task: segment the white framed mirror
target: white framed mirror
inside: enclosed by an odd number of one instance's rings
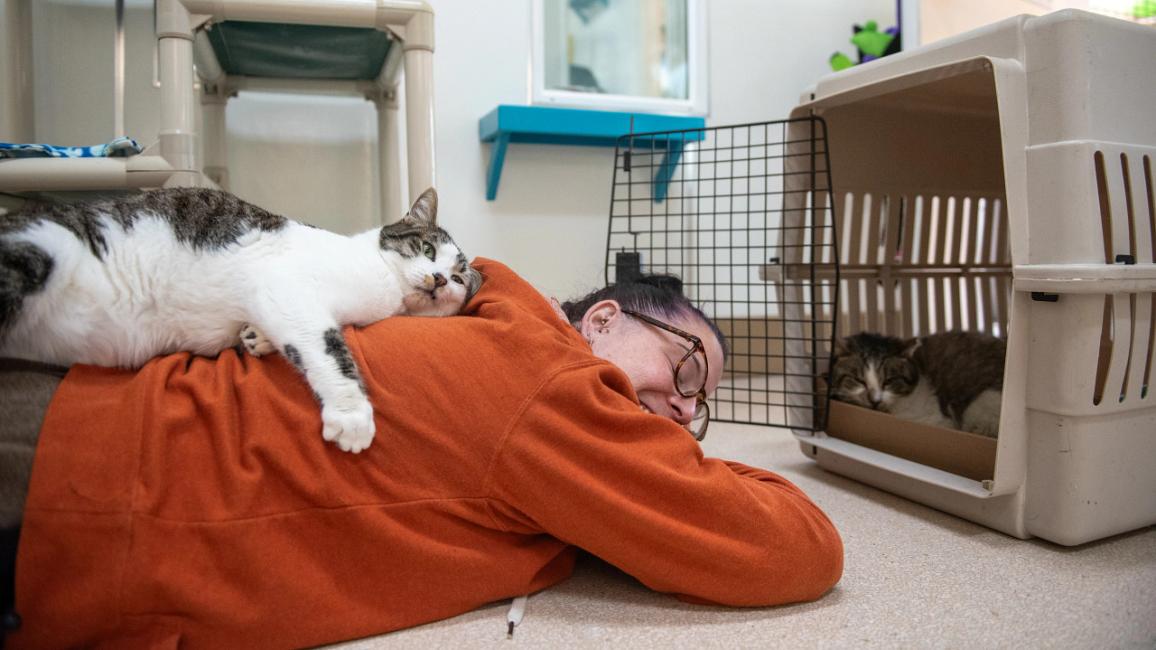
[[[706,2],[702,0],[533,0],[533,29],[531,67],[531,100],[532,104],[613,110],[705,115],[707,111],[706,24]]]

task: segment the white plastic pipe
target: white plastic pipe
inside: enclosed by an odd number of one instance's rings
[[[173,173],[165,159],[158,156],[139,155],[127,158],[30,158],[4,161],[0,166],[0,187],[7,191],[87,190],[157,187],[165,183]]]
[[[229,189],[227,162],[226,115],[227,96],[217,93],[203,95],[201,101],[201,107],[204,130],[203,146],[204,160],[204,173],[211,180],[223,189]]]
[[[314,0],[181,0],[190,13],[208,15],[217,20],[229,20],[271,22],[358,27],[374,27],[378,5],[377,0],[328,0],[321,2]]]
[[[433,91],[433,52],[425,49],[408,49],[405,53],[405,72],[406,118],[409,200],[413,200],[428,188],[436,186],[435,163],[435,141]]]
[[[273,22],[392,29],[415,46],[433,49],[433,12],[428,3],[421,0],[180,0],[190,13],[208,16],[217,21],[226,20]]]
[[[196,65],[198,77],[212,84],[219,84],[224,81],[225,73],[218,60],[206,31],[200,30],[194,36],[194,61]]]
[[[400,155],[398,124],[398,104],[395,97],[391,95],[374,102],[378,113],[378,144],[380,187],[380,216],[382,224],[388,224],[398,220],[405,213],[406,207],[402,202],[399,159]]]
[[[378,148],[380,181],[379,185],[380,215],[383,224],[391,223],[399,219],[406,211],[401,190],[401,167],[398,99],[400,74],[404,57],[400,41],[394,40],[375,84],[369,95],[373,97],[378,114]]]
[[[193,36],[190,16],[179,0],[158,0],[156,7],[157,17],[158,56],[161,85],[161,120],[159,137],[162,155],[176,172],[169,182],[175,185],[198,185],[200,168],[197,157],[197,134],[193,71]]]
[[[363,96],[372,90],[373,82],[354,80],[273,78],[232,75],[227,77],[227,87],[230,93],[238,91],[252,91],[344,96]]]
[[[124,120],[125,108],[125,63],[124,0],[115,0],[114,68],[114,137],[125,137],[125,124]]]
[[[387,93],[396,90],[400,80],[403,61],[403,44],[395,37],[390,35],[391,44],[381,70],[375,82],[382,93]]]
[[[0,70],[0,140],[29,143],[34,141],[33,100],[32,82],[31,11],[29,0],[4,0],[3,9],[4,20],[0,28],[0,47],[5,48],[5,65]]]

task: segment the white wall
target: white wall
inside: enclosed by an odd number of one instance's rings
[[[437,12],[436,78],[438,179],[446,222],[468,254],[490,256],[510,265],[542,289],[564,297],[594,288],[602,283],[613,158],[612,148],[510,145],[496,201],[484,201],[486,163],[490,147],[477,142],[477,119],[500,103],[526,103],[530,40],[529,0],[429,0]],[[805,87],[827,72],[827,57],[837,49],[852,54],[851,24],[874,18],[884,27],[895,23],[893,0],[708,0],[709,8],[710,126],[785,118]]]
[[[435,91],[440,218],[468,255],[499,258],[548,293],[566,297],[601,285],[613,160],[612,148],[510,145],[497,200],[485,202],[485,176],[490,146],[478,143],[478,119],[499,104],[525,104],[529,96],[530,0],[429,0],[436,13]],[[373,176],[376,121],[370,104],[356,99],[256,97],[234,99],[228,109],[232,189],[242,197],[294,217],[343,231],[371,227],[375,202],[368,186]],[[710,126],[786,118],[804,88],[828,71],[827,59],[836,49],[852,55],[851,25],[875,18],[883,28],[895,23],[895,0],[708,0],[709,32]],[[112,0],[36,0],[34,15],[37,138],[61,144],[94,143],[111,138],[112,10],[92,7]],[[158,101],[152,85],[151,3],[129,2],[127,130],[145,143],[156,138]]]
[[[22,0],[0,0],[0,141],[24,141],[33,137],[32,109],[30,100],[32,76],[31,63],[31,41],[25,37],[30,25],[31,16],[28,5]]]
[[[955,0],[922,0],[920,4],[920,43],[924,44],[940,40],[988,24],[1010,17],[1022,14],[1039,15],[1066,7],[1087,8],[1087,0],[1072,2],[1061,0],[969,0],[965,5]]]

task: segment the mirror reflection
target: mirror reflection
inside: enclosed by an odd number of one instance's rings
[[[546,89],[591,93],[688,100],[688,57],[687,0],[543,0],[544,35],[544,68]]]

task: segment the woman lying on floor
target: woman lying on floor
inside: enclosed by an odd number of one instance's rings
[[[198,647],[311,646],[373,635],[460,614],[490,602],[532,593],[568,578],[579,547],[629,572],[650,588],[697,602],[757,607],[819,598],[836,583],[842,572],[842,543],[830,521],[798,488],[771,472],[705,457],[687,427],[702,431],[705,397],[719,384],[725,353],[721,334],[681,294],[659,283],[615,285],[567,306],[568,324],[537,291],[501,263],[477,261],[486,281],[460,317],[433,319],[397,317],[346,334],[375,410],[378,437],[360,456],[341,452],[318,437],[319,413],[306,382],[279,354],[255,359],[229,350],[212,359],[179,354],[158,358],[136,373],[77,365],[60,384],[41,429],[19,544],[15,605],[24,623],[9,639],[24,647],[90,646],[105,640]]]

